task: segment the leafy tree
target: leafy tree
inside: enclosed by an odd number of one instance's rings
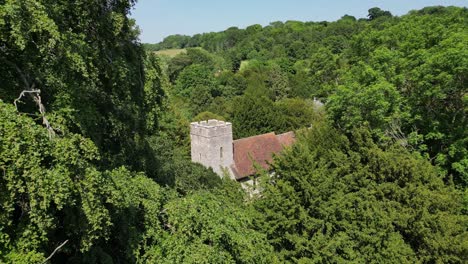
[[[0,261],[20,263],[42,262],[61,243],[68,241],[62,253],[55,258],[61,261],[93,262],[92,259],[118,259],[132,261],[136,258],[135,252],[142,241],[138,238],[146,232],[140,223],[151,224],[155,223],[147,223],[160,206],[162,198],[162,190],[151,180],[140,174],[134,174],[124,168],[103,172],[91,164],[100,157],[96,146],[88,139],[76,134],[70,134],[64,137],[49,138],[47,130],[38,125],[30,118],[23,115],[18,115],[13,106],[0,102],[0,116],[2,121],[0,125],[0,167],[2,171],[0,182],[0,202],[2,209],[0,213]],[[115,252],[114,247],[120,249]],[[149,224],[146,230],[150,230]]]
[[[245,90],[246,90],[247,86],[247,82],[245,78],[240,74],[236,74],[230,71],[223,71],[216,77],[218,84],[218,89],[221,93],[221,97],[229,98],[233,96],[242,95]]]
[[[402,98],[394,86],[386,81],[380,80],[374,80],[369,86],[365,87],[350,84],[350,87],[339,86],[335,94],[331,96],[327,107],[332,119],[336,121],[341,127],[349,131],[356,127],[363,126],[369,126],[373,128],[377,136],[382,137],[394,121],[398,121],[401,115],[401,106]]]
[[[157,46],[152,48],[151,50],[154,51],[172,48],[183,48],[187,47],[191,37],[189,36],[177,34],[176,35],[172,35],[165,38],[164,38],[162,42],[157,45]]]
[[[381,17],[392,17],[392,14],[388,11],[381,10],[380,8],[376,7],[375,7],[368,10],[368,16],[369,20],[374,20]]]
[[[268,77],[269,75],[267,82],[268,88],[270,89],[275,101],[281,99],[286,98],[289,96],[290,92],[289,82],[287,74],[284,72],[282,70],[277,64],[273,64],[269,66]]]
[[[197,115],[193,120],[195,122],[204,121],[208,120],[213,119],[219,120],[226,121],[225,118],[219,115],[215,114],[211,112],[205,111],[207,112],[202,112]]]
[[[78,133],[91,138],[102,154],[101,166],[129,164],[138,157],[139,139],[146,134],[146,117],[145,100],[157,102],[159,95],[155,93],[147,94],[144,88],[145,80],[145,54],[137,39],[138,34],[133,21],[126,16],[135,1],[119,0],[110,2],[102,0],[96,1],[81,0],[77,2],[29,1],[5,1],[0,7],[0,77],[2,81],[0,92],[4,101],[11,102],[24,90],[39,89],[48,112],[55,116],[54,123],[64,132]],[[31,112],[33,107],[21,104],[20,111]]]
[[[302,41],[298,41],[298,40],[294,42],[293,42],[289,48],[288,55],[294,58],[299,59],[304,59],[306,56],[306,49],[305,51],[306,46]]]
[[[461,47],[466,41],[466,34],[462,33],[466,20],[466,9],[450,7],[443,11],[425,12],[415,12],[391,23],[382,24],[377,28],[369,28],[357,36],[349,53],[349,60],[355,62],[341,80],[344,86],[353,87],[355,91],[366,90],[371,85],[375,85],[376,81],[387,83],[391,90],[385,89],[389,94],[381,94],[383,101],[387,101],[387,106],[381,105],[380,114],[384,119],[378,118],[389,126],[393,126],[391,120],[397,120],[397,132],[404,138],[447,172],[447,181],[453,178],[458,185],[464,188],[466,181],[466,154],[463,149],[466,148],[466,117],[466,109],[463,97],[464,78],[462,77],[466,71],[466,53]],[[375,119],[369,116],[370,112],[358,114],[350,108],[361,108],[369,98],[365,96],[360,99],[358,94],[351,92],[352,96],[344,95],[339,87],[338,93],[331,98],[330,109],[335,120],[341,124],[346,123],[353,126],[352,122],[362,123],[354,118],[358,116],[371,123],[371,127],[382,131],[382,127],[373,123]],[[348,98],[337,105],[333,102],[337,97]],[[339,114],[333,110],[349,108]]]
[[[265,96],[257,96],[254,94],[246,94],[245,96],[234,98],[233,101],[232,113],[230,119],[233,124],[233,132],[235,138],[241,138],[266,133],[274,131],[279,132],[284,132],[284,118],[269,98]]]
[[[201,85],[193,87],[190,100],[191,108],[194,114],[196,114],[200,113],[209,106],[212,102],[213,101],[212,88],[211,88],[207,86],[199,86]]]
[[[193,64],[198,64],[203,65],[209,68],[211,69],[209,70],[214,70],[216,66],[215,57],[214,55],[202,49],[198,48],[191,48],[187,49],[187,55],[190,59]]]
[[[176,82],[175,90],[176,94],[187,97],[191,96],[196,87],[203,87],[209,90],[210,94],[215,88],[215,81],[213,73],[206,66],[198,64],[194,64],[189,66],[182,71],[177,79],[177,84]]]
[[[366,129],[355,130],[349,139],[338,131],[326,125],[316,125],[306,132],[302,139],[283,155],[277,158],[273,167],[275,171],[274,176],[266,178],[261,198],[256,201],[256,205],[262,216],[262,228],[282,260],[296,262],[463,262],[467,249],[466,238],[468,234],[466,230],[467,216],[462,214],[462,205],[461,194],[451,186],[445,186],[437,170],[419,155],[409,152],[398,145],[383,149],[375,144]]]
[[[466,94],[466,74],[468,70],[468,52],[461,47],[468,43],[468,34],[455,33],[429,50],[424,64],[413,68],[411,72],[415,76],[409,78],[409,89],[403,92],[410,102],[412,117],[411,124],[419,128],[419,133],[424,135],[424,142],[430,157],[435,157],[436,163],[455,175],[454,179],[463,186],[468,186],[468,154],[467,149],[468,135],[466,129],[468,122],[466,118],[468,112]]]
[[[454,7],[428,7],[397,18],[378,8],[370,8],[368,20],[345,16],[334,22],[274,22],[265,27],[258,25],[190,36],[174,35],[155,45],[140,45],[135,22],[127,17],[135,0],[25,1],[0,1],[0,149],[0,263],[42,263],[60,244],[64,245],[50,260],[54,263],[104,263],[191,262],[214,263],[355,262],[456,263],[465,261],[467,250],[468,160],[466,124],[467,9]],[[267,177],[260,197],[246,197],[236,182],[223,180],[211,170],[190,161],[190,123],[193,119],[223,118],[234,123],[235,137],[245,137],[274,131],[278,133],[313,126],[299,133],[299,142],[276,158],[274,176]],[[143,51],[147,49],[188,48],[173,58],[159,58]],[[315,97],[323,99],[333,126],[320,124],[326,116],[311,99]],[[16,109],[11,104],[23,90],[41,89],[16,101]]]
[[[168,64],[168,74],[170,81],[174,83],[178,77],[181,71],[187,67],[188,66],[192,64],[192,59],[187,55],[188,54],[184,52],[177,55],[173,58],[172,58]]]
[[[252,222],[251,211],[241,204],[231,201],[223,194],[215,194],[207,192],[201,192],[168,202],[164,209],[164,220],[166,229],[163,242],[154,244],[147,254],[145,260],[147,262],[170,263],[271,263],[275,259],[271,254],[271,248],[266,240],[264,235],[255,230]]]
[[[289,130],[293,130],[306,127],[310,127],[314,123],[322,119],[323,109],[316,109],[312,101],[297,98],[291,99],[284,99],[277,102],[275,104],[279,110],[285,117],[286,129]]]

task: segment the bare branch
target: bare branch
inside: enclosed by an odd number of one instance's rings
[[[18,111],[19,111],[17,106],[17,102],[20,102],[21,98],[26,96],[26,94],[39,94],[40,92],[40,90],[38,89],[32,89],[35,87],[33,86],[31,90],[24,90],[20,93],[19,97],[15,99],[13,103],[15,106],[17,110]]]
[[[68,242],[68,240],[65,240],[63,243],[56,248],[55,249],[44,262],[41,263],[44,264],[52,258],[54,254]]]
[[[385,134],[391,138],[396,142],[402,146],[406,148],[411,148],[411,147],[408,143],[408,141],[406,135],[402,132],[401,127],[401,126],[398,120],[392,120],[392,122],[390,122],[389,127],[386,129]]]
[[[17,104],[17,102],[21,102],[19,101],[28,94],[32,97],[33,101],[35,102],[39,109],[40,114],[42,118],[42,122],[43,124],[47,129],[49,134],[49,138],[50,138],[55,135],[55,132],[45,115],[46,114],[46,110],[43,104],[42,103],[40,95],[41,91],[38,89],[34,89],[34,84],[33,84],[30,90],[23,90],[20,94],[18,98],[14,100],[14,104],[18,112],[19,112]]]

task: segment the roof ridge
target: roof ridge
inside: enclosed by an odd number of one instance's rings
[[[276,133],[274,132],[268,132],[270,133],[266,133],[258,135],[251,136],[247,137],[234,140],[234,142],[239,141],[250,139],[252,138],[264,136],[272,134],[276,136]]]

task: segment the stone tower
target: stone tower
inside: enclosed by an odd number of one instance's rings
[[[223,170],[227,170],[232,178],[233,176],[230,166],[234,164],[233,155],[233,147],[232,124],[228,122],[220,121],[213,119],[211,120],[191,123],[191,129],[190,133],[191,139],[191,156],[192,162],[200,163],[207,167],[211,167],[218,175],[223,176]]]

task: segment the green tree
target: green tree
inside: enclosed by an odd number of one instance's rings
[[[221,96],[228,98],[235,96],[242,95],[245,90],[246,90],[247,86],[247,82],[246,80],[241,74],[237,73],[236,74],[230,71],[223,71],[216,77],[218,84],[218,89],[221,93]]]
[[[374,20],[381,17],[392,17],[392,15],[389,11],[381,10],[380,8],[376,7],[375,7],[368,10],[368,16],[369,20]]]
[[[462,47],[467,43],[467,35],[464,30],[467,10],[462,8],[450,7],[446,8],[431,8],[407,15],[398,20],[382,23],[375,27],[368,28],[356,37],[347,56],[355,64],[341,77],[341,84],[358,92],[350,91],[353,96],[344,95],[342,88],[338,88],[338,93],[331,98],[330,109],[335,120],[342,125],[344,123],[353,126],[353,122],[362,123],[354,116],[370,122],[371,128],[383,131],[380,125],[375,126],[376,116],[368,111],[359,113],[354,110],[365,105],[368,98],[362,100],[358,98],[361,90],[365,91],[378,82],[386,84],[385,94],[380,95],[383,100],[371,100],[376,106],[378,101],[386,104],[370,110],[384,118],[378,118],[389,126],[394,126],[388,121],[395,120],[399,134],[428,157],[435,164],[441,166],[446,172],[446,181],[454,180],[462,189],[466,184],[466,121],[466,100],[464,100],[466,63],[467,54]],[[348,98],[338,104],[332,103],[337,97]],[[337,115],[333,114],[335,109],[347,109]]]
[[[187,67],[188,66],[192,64],[192,59],[187,55],[188,54],[184,52],[177,55],[169,61],[168,66],[168,75],[171,82],[174,83],[178,77],[181,71]]]
[[[209,120],[210,119],[214,119],[219,120],[226,121],[224,117],[220,116],[208,111],[204,112],[201,112],[192,120],[196,122]]]
[[[280,113],[271,100],[265,96],[258,96],[254,94],[248,93],[241,97],[237,97],[233,99],[232,113],[230,119],[233,124],[233,132],[235,138],[241,138],[275,131],[278,132],[283,132],[285,124],[284,116]]]
[[[323,109],[318,109],[314,106],[313,101],[296,98],[289,99],[284,99],[274,103],[279,110],[285,117],[285,126],[287,130],[295,130],[300,128],[309,127],[315,123],[323,118]]]
[[[190,108],[191,108],[194,115],[196,115],[206,110],[213,101],[212,89],[210,87],[204,86],[195,86],[192,91],[191,93],[190,104],[191,104]]]
[[[146,116],[145,101],[158,100],[159,95],[155,93],[147,94],[144,88],[145,80],[145,52],[137,41],[138,33],[132,20],[126,17],[135,1],[119,0],[110,2],[102,0],[96,1],[81,0],[77,2],[29,1],[4,1],[0,7],[0,77],[2,81],[0,92],[4,101],[11,102],[24,90],[40,89],[43,102],[55,124],[63,132],[73,132],[91,138],[102,154],[101,166],[131,164],[139,156],[140,140],[146,133]],[[33,106],[21,105],[19,110],[32,113]]]
[[[348,132],[356,127],[363,126],[370,126],[378,137],[383,137],[386,131],[390,130],[393,123],[400,120],[402,109],[402,100],[401,96],[393,85],[381,79],[372,81],[370,85],[364,87],[357,84],[349,84],[349,87],[339,86],[335,94],[331,96],[327,104],[327,108],[332,119],[340,126]],[[368,73],[372,76],[372,72]]]
[[[468,235],[466,230],[467,216],[462,214],[462,195],[451,186],[445,186],[436,168],[417,154],[409,152],[398,145],[382,149],[372,142],[370,135],[365,129],[355,130],[349,139],[338,131],[326,125],[316,125],[306,132],[302,139],[277,159],[274,165],[275,175],[266,178],[261,198],[255,203],[262,216],[262,229],[283,261],[300,262],[393,262],[403,263],[426,262],[463,262],[468,246],[465,241]]]
[[[214,91],[215,87],[216,87],[213,73],[209,69],[209,68],[203,65],[197,64],[192,64],[184,69],[180,74],[176,81],[175,90],[176,94],[182,96],[187,97],[191,96],[193,91],[194,91],[195,87],[203,87],[207,88],[210,92]]]
[[[223,193],[215,194],[207,192],[199,192],[180,199],[171,200],[164,208],[164,224],[166,230],[160,243],[155,243],[148,252],[145,259],[146,262],[170,263],[271,263],[275,260],[271,253],[271,249],[264,235],[255,230],[253,224],[254,212],[247,207],[239,203],[230,201]],[[236,199],[243,200],[242,196]]]
[[[42,262],[59,245],[68,240],[61,254],[57,256],[58,262],[76,261],[89,263],[96,259],[119,259],[131,262],[137,257],[135,253],[142,243],[140,236],[157,225],[153,222],[155,213],[158,209],[162,200],[162,191],[156,183],[141,174],[135,174],[123,168],[102,172],[93,165],[94,161],[100,158],[97,147],[90,140],[76,134],[50,139],[46,129],[37,124],[29,117],[17,113],[13,106],[0,102],[0,144],[0,167],[2,174],[0,181],[0,204],[2,209],[0,213],[0,262],[31,263]],[[113,252],[115,248],[120,250]]]
[[[290,89],[289,80],[287,74],[281,69],[279,65],[273,63],[269,67],[268,73],[267,85],[270,90],[274,100],[276,101],[287,97],[290,96]]]

